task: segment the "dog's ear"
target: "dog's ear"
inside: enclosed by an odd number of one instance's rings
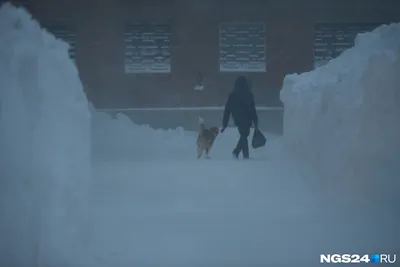
[[[204,124],[205,123],[203,118],[200,116],[199,117],[199,124]]]

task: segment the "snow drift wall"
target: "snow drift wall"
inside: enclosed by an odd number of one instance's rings
[[[0,192],[0,266],[70,266],[71,260],[79,257],[74,249],[80,250],[83,241],[87,183],[91,177],[90,156],[90,115],[86,98],[76,68],[68,55],[68,45],[42,29],[25,10],[6,4],[0,8]]]
[[[325,187],[333,190],[347,188],[354,193],[358,192],[376,200],[391,201],[398,193],[400,174],[399,154],[400,142],[400,126],[398,117],[400,113],[400,24],[384,25],[369,33],[359,34],[355,41],[355,46],[327,64],[308,73],[290,75],[286,76],[281,96],[285,104],[284,129],[284,144],[287,157],[291,157],[297,165],[306,179],[314,179],[324,183]]]
[[[121,113],[111,116],[105,112],[97,111],[91,105],[92,119],[92,154],[95,160],[111,159],[116,160],[125,160],[164,159],[168,159],[174,156],[182,156],[192,155],[195,159],[195,152],[193,145],[197,136],[197,132],[190,132],[186,131],[181,127],[167,130],[161,129],[154,129],[147,125],[138,125],[132,122],[129,117]]]

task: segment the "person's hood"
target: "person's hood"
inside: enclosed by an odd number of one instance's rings
[[[239,76],[235,81],[234,86],[233,93],[249,93],[250,91],[249,84],[247,78],[243,76]]]

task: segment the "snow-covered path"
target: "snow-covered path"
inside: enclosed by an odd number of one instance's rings
[[[302,266],[319,266],[319,254],[343,252],[363,254],[394,247],[396,240],[394,232],[396,221],[389,222],[387,217],[381,223],[379,217],[373,215],[374,207],[344,208],[342,204],[325,201],[318,192],[311,192],[301,180],[284,165],[276,160],[256,160],[245,162],[226,159],[197,161],[193,159],[179,160],[165,160],[98,163],[95,168],[96,183],[92,206],[93,241],[97,266]],[[386,216],[383,210],[381,216]]]

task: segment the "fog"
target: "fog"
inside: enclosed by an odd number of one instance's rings
[[[135,124],[124,113],[113,116],[95,109],[85,95],[78,71],[68,54],[68,45],[43,29],[26,11],[7,4],[0,9],[0,214],[0,266],[39,266],[81,267],[171,266],[317,266],[322,253],[395,253],[400,251],[397,232],[399,223],[398,194],[400,171],[398,163],[400,127],[398,121],[400,94],[400,24],[383,25],[371,32],[358,35],[355,46],[325,65],[307,73],[286,75],[280,96],[285,104],[284,135],[279,137],[264,133],[268,138],[266,147],[251,151],[252,161],[234,161],[229,153],[239,137],[235,128],[229,128],[216,139],[211,160],[196,160],[195,144],[198,133],[182,128],[163,130]]]

